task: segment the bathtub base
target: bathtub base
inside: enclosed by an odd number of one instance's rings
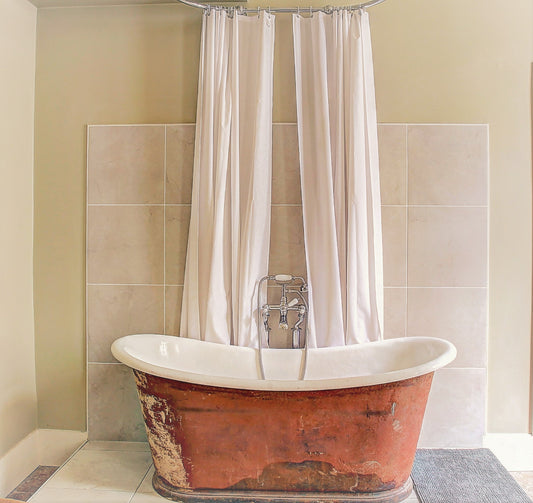
[[[336,493],[314,492],[287,492],[212,490],[181,490],[170,485],[163,479],[154,473],[152,484],[156,492],[167,499],[184,503],[399,503],[409,497],[414,487],[410,476],[404,485],[395,489],[371,493]]]

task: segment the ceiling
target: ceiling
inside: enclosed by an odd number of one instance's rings
[[[86,6],[109,5],[123,5],[146,4],[151,4],[174,3],[172,0],[28,0],[37,7],[73,7]]]
[[[73,7],[92,6],[115,5],[130,5],[153,4],[172,4],[176,3],[176,0],[28,0],[37,7]],[[241,3],[246,3],[246,0],[237,0]],[[228,3],[233,0],[223,0]],[[209,0],[210,3],[217,0]],[[205,0],[197,0],[202,2]]]

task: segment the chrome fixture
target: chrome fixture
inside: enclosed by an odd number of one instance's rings
[[[303,277],[286,274],[264,276],[258,283],[257,322],[259,353],[260,367],[263,380],[265,377],[262,359],[262,351],[263,341],[261,324],[266,335],[266,346],[270,347],[270,336],[272,328],[270,326],[270,317],[272,312],[279,312],[279,318],[278,325],[281,330],[289,330],[288,313],[292,312],[296,313],[298,317],[292,329],[291,345],[293,349],[304,349],[304,357],[302,369],[300,373],[300,379],[304,378],[307,359],[308,342],[307,337],[307,326],[302,337],[302,326],[309,311],[307,300],[304,295],[308,290],[307,283]],[[264,283],[269,281],[274,281],[274,286],[281,287],[281,295],[279,304],[270,304],[266,303],[261,306],[260,296],[261,288]],[[262,319],[262,325],[260,321],[260,315]],[[289,296],[293,297],[289,301]]]
[[[386,0],[372,0],[362,3],[345,6],[305,7],[282,7],[272,8],[268,7],[264,8],[243,8],[242,6],[236,7],[231,6],[231,7],[212,6],[209,4],[200,3],[190,0],[176,0],[176,1],[192,7],[200,8],[209,12],[212,9],[221,9],[226,8],[242,14],[256,14],[263,10],[270,13],[293,13],[302,14],[320,12],[330,13],[335,10],[344,8],[354,10],[359,10],[375,6],[384,2]],[[240,1],[238,0],[229,0],[232,1]]]

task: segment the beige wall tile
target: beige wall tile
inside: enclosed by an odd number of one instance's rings
[[[164,279],[163,268],[163,239],[164,211],[163,207],[145,206],[90,206],[88,210],[88,283],[162,284]]]
[[[451,341],[458,349],[457,359],[448,366],[457,367],[481,368],[486,367],[487,349],[487,288],[410,288],[408,292],[408,336],[415,336],[438,337]]]
[[[181,286],[167,286],[165,290],[165,314],[166,318],[165,323],[165,334],[179,336],[180,334],[181,312],[182,307],[183,287]]]
[[[384,338],[387,339],[406,337],[406,319],[407,297],[407,288],[384,288]]]
[[[487,205],[488,161],[488,128],[484,125],[409,125],[408,130],[409,180],[409,204],[464,205]]]
[[[480,287],[487,286],[487,208],[419,207],[410,207],[409,211],[408,262],[408,286],[457,286]]]
[[[299,165],[299,154],[297,130],[296,124],[273,124],[273,149],[272,204],[301,204],[301,191]]]
[[[406,204],[407,171],[406,148],[406,138],[407,126],[404,124],[379,124],[378,129],[379,152],[380,168],[381,203],[391,205]]]
[[[134,378],[131,369],[121,364],[89,363],[88,368],[88,434],[89,440],[117,440],[146,442],[146,434]]]
[[[99,203],[106,204],[116,203],[139,204],[159,204],[164,202],[164,146],[165,142],[164,133],[164,126],[90,126],[88,140],[88,203],[93,204]]]
[[[485,428],[486,371],[482,369],[456,369],[447,368],[436,371],[431,390],[418,447],[431,448],[468,448],[481,447]]]
[[[388,207],[384,206],[382,210],[383,250],[384,286],[406,286],[407,254],[407,250],[406,207]]]
[[[166,285],[179,285],[183,284],[188,240],[188,232],[190,220],[190,214],[191,210],[189,206],[166,206],[166,238],[165,242],[166,266]]]
[[[87,312],[88,328],[88,362],[116,362],[110,351],[111,343],[120,337],[131,334],[148,333],[163,333],[164,286],[127,286],[105,285],[88,285],[88,307]]]
[[[271,233],[269,267],[269,274],[289,274],[306,277],[306,265],[303,232],[302,207],[298,206],[273,206],[271,210]]]
[[[187,204],[191,202],[191,197],[193,174],[195,128],[195,124],[182,124],[178,125],[169,125],[166,129],[166,204]]]

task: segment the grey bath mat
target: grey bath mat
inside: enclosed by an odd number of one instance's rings
[[[412,472],[412,477],[417,494],[421,503],[532,503],[532,501],[489,449],[418,449]]]

